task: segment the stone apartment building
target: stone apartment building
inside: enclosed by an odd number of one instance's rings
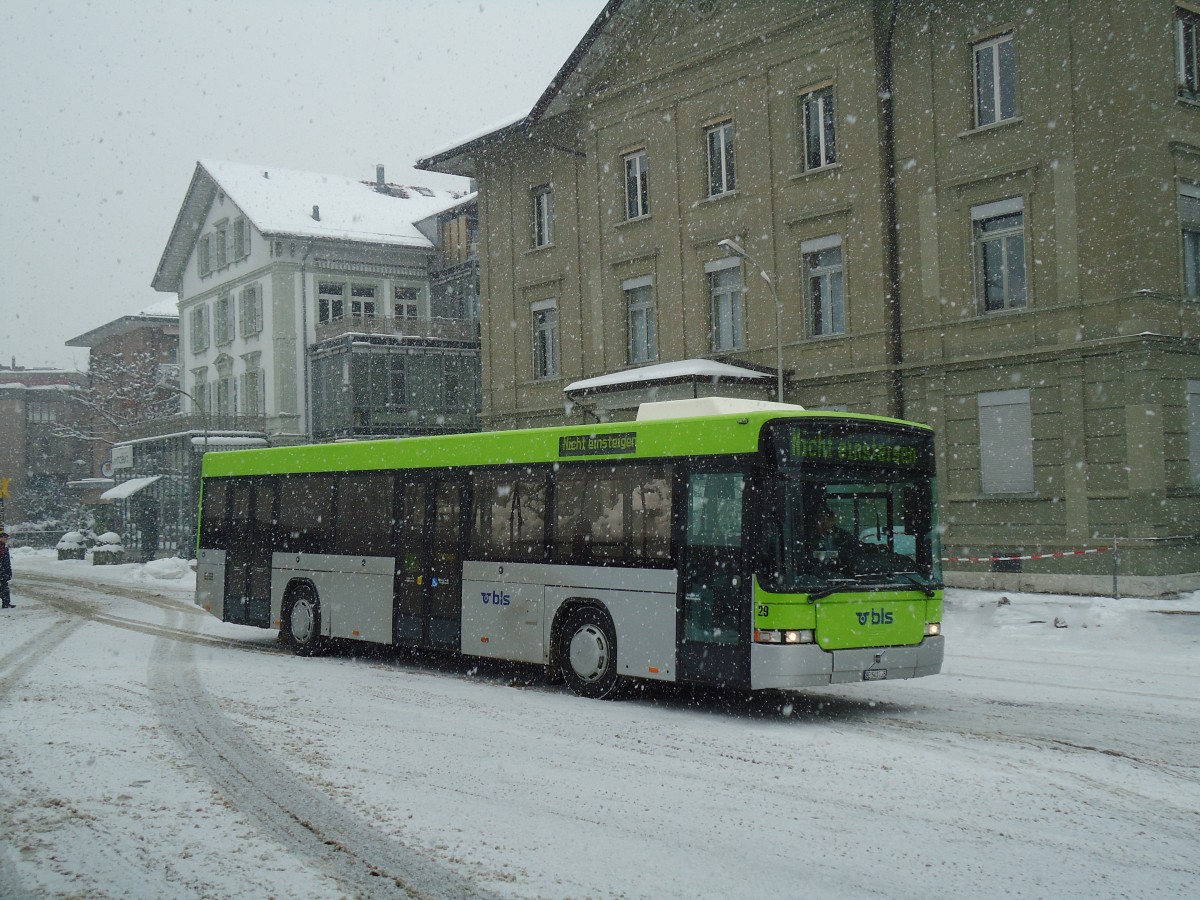
[[[1111,555],[972,564],[955,558],[1043,554],[1119,544],[1124,590],[1149,593],[1200,587],[1200,6],[1167,0],[1099,0],[1091,3],[841,0],[819,2],[612,0],[529,113],[515,123],[418,162],[418,166],[478,180],[483,310],[483,423],[492,428],[631,416],[638,402],[698,381],[684,361],[732,363],[748,375],[736,388],[771,393],[781,352],[787,402],[899,416],[928,422],[937,429],[947,581],[961,585],[1091,591],[1111,588]]]
[[[78,498],[67,487],[68,483],[90,475],[89,444],[83,437],[71,436],[86,426],[86,417],[71,395],[86,388],[86,373],[18,366],[14,358],[10,366],[0,365],[0,525],[11,528],[22,523],[32,527],[42,522],[58,523],[71,517]]]
[[[129,437],[128,428],[161,418],[178,407],[178,396],[174,391],[178,381],[179,318],[172,302],[132,315],[121,316],[68,340],[66,346],[88,348],[88,388],[80,397],[93,445],[92,475],[100,475],[106,463],[111,464],[111,446]]]

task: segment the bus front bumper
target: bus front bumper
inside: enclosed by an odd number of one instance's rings
[[[793,645],[753,644],[751,648],[751,689],[796,689],[840,683],[913,678],[936,674],[940,671],[944,655],[944,638],[939,635],[924,638],[920,644],[911,646],[866,648],[826,651],[815,645]]]

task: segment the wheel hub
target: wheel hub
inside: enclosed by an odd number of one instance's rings
[[[572,637],[569,649],[570,664],[573,672],[582,680],[588,682],[596,682],[605,676],[610,664],[610,649],[608,641],[601,629],[594,625],[589,624],[580,628]]]
[[[301,644],[305,644],[311,639],[314,628],[314,619],[312,607],[306,599],[297,601],[293,607],[290,619],[290,628],[294,639]]]

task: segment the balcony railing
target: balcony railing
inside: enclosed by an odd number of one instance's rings
[[[424,338],[453,341],[477,341],[480,337],[479,321],[472,319],[426,318],[372,318],[346,317],[342,319],[318,324],[316,328],[316,338],[318,342],[350,334],[361,334]]]

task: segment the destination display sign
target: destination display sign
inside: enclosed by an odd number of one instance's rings
[[[636,453],[636,432],[620,432],[622,433],[568,436],[560,437],[559,444],[559,457],[574,457],[620,455],[627,455]]]
[[[930,439],[924,435],[866,431],[858,429],[816,428],[790,428],[786,435],[784,455],[785,461],[792,464],[819,463],[909,469],[923,469],[931,466],[929,455]]]

